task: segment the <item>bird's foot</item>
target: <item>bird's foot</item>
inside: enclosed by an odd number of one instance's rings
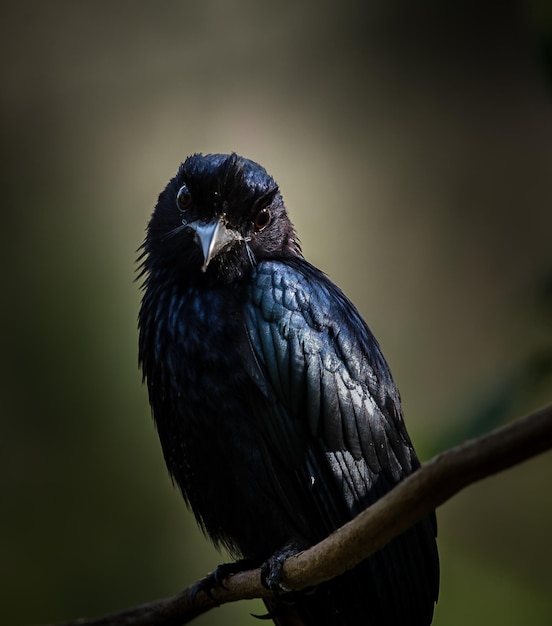
[[[305,546],[293,541],[288,543],[281,549],[275,553],[266,561],[261,565],[261,583],[268,589],[277,593],[288,593],[292,591],[283,584],[283,565],[286,559],[299,553]]]
[[[234,574],[249,570],[259,565],[247,559],[242,559],[237,561],[218,565],[216,569],[205,577],[195,585],[192,591],[192,603],[200,592],[205,593],[213,602],[218,602],[212,593],[214,589],[227,589],[224,583],[226,579]]]

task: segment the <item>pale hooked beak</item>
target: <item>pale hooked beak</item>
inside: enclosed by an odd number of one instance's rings
[[[203,264],[200,271],[205,272],[211,260],[234,242],[243,240],[241,234],[234,230],[227,227],[222,216],[216,220],[211,222],[195,221],[187,225],[194,230],[195,239],[201,248],[203,256]]]

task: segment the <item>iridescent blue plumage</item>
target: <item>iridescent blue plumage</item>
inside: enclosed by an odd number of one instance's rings
[[[356,309],[338,288],[303,257],[276,183],[259,165],[235,155],[190,156],[162,194],[150,222],[143,255],[145,290],[140,316],[140,357],[167,466],[201,525],[216,543],[225,545],[235,554],[259,565],[283,549],[312,545],[375,501],[419,466],[402,418],[399,395],[378,344]],[[292,606],[280,605],[276,612],[276,623],[331,624],[366,624],[374,626],[428,626],[439,586],[434,518],[427,518],[347,574],[320,586],[313,594],[300,596]]]

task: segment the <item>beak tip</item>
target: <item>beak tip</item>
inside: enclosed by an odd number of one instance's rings
[[[214,258],[221,252],[236,241],[241,237],[234,231],[226,226],[220,217],[217,221],[209,222],[203,222],[191,223],[190,226],[195,232],[196,240],[201,249],[203,257],[203,263],[200,269],[202,273],[206,272],[210,261]]]

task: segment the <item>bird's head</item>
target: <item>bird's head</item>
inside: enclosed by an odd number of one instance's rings
[[[192,282],[230,282],[247,274],[258,261],[300,254],[300,248],[292,225],[288,217],[277,185],[271,176],[258,164],[235,154],[227,155],[218,154],[208,155],[195,154],[186,159],[160,196],[150,221],[144,246],[144,268],[146,272],[175,272],[180,279]]]

